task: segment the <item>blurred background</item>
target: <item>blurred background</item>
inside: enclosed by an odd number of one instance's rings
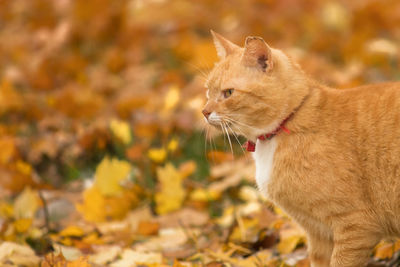
[[[241,46],[248,35],[262,36],[270,46],[282,49],[297,61],[310,76],[327,85],[342,88],[383,81],[400,80],[400,0],[317,1],[313,0],[233,0],[227,1],[189,0],[0,0],[0,240],[4,240],[0,250],[13,244],[31,248],[33,265],[47,260],[46,255],[62,247],[74,251],[66,259],[108,265],[129,257],[122,253],[122,248],[134,253],[158,253],[156,259],[142,261],[166,264],[224,264],[258,266],[255,262],[269,266],[307,266],[305,235],[278,210],[259,196],[253,182],[253,167],[250,157],[241,150],[239,143],[245,140],[232,136],[233,153],[230,148],[229,140],[206,126],[200,113],[205,101],[204,84],[207,74],[217,60],[210,28]],[[375,253],[374,263],[395,261],[399,244],[380,244]],[[112,245],[116,254],[107,260],[94,258]],[[166,248],[159,244],[178,237],[182,238]],[[169,237],[163,229],[176,229]],[[8,264],[15,264],[7,253]],[[206,252],[205,248],[213,248],[214,253]],[[126,227],[117,228],[116,221]]]

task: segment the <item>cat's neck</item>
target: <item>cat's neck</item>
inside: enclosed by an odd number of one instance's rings
[[[306,84],[308,93],[301,99],[299,104],[293,109],[291,119],[287,122],[286,126],[293,133],[303,133],[312,131],[316,131],[320,125],[324,123],[325,105],[329,98],[329,95],[334,94],[338,90],[324,86],[313,80],[309,80]]]

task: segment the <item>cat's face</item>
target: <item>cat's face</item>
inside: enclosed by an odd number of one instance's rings
[[[282,52],[272,49],[259,37],[248,37],[244,48],[239,47],[217,34],[213,33],[214,40],[220,60],[209,75],[206,84],[208,101],[204,108],[203,113],[208,123],[229,132],[233,131],[250,139],[254,139],[258,136],[272,131],[278,127],[282,120],[289,115],[291,92],[286,88],[287,78],[282,72],[289,71],[292,67],[288,59]]]

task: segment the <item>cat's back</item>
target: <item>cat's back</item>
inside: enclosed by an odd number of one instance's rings
[[[350,100],[350,102],[371,103],[375,105],[379,104],[378,100],[391,99],[393,102],[400,101],[400,82],[386,82],[382,83],[378,83],[365,85],[346,89],[336,89],[337,93],[344,99]]]
[[[400,82],[381,83],[366,85],[348,89],[335,89],[330,92],[327,108],[333,115],[334,119],[340,124],[342,121],[349,130],[362,131],[356,133],[362,135],[362,132],[373,135],[379,139],[379,135],[386,135],[391,132],[400,134]]]
[[[346,144],[351,148],[359,152],[360,158],[369,157],[363,161],[370,163],[377,163],[386,161],[391,163],[400,164],[400,82],[392,82],[367,85],[353,88],[336,90],[332,95],[331,101],[327,108],[331,112],[330,121],[326,123],[328,124],[333,136],[339,140],[342,145]]]
[[[347,151],[351,152],[355,165],[359,165],[363,180],[372,202],[382,210],[388,210],[395,213],[400,212],[398,201],[400,201],[400,82],[392,82],[367,85],[349,89],[338,90],[331,107],[334,111],[333,121],[329,122],[332,128],[338,145],[345,146]]]

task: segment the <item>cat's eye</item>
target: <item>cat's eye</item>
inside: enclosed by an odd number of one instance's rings
[[[225,98],[226,98],[230,97],[233,93],[234,89],[230,88],[228,89],[226,89],[222,91],[224,99]]]

